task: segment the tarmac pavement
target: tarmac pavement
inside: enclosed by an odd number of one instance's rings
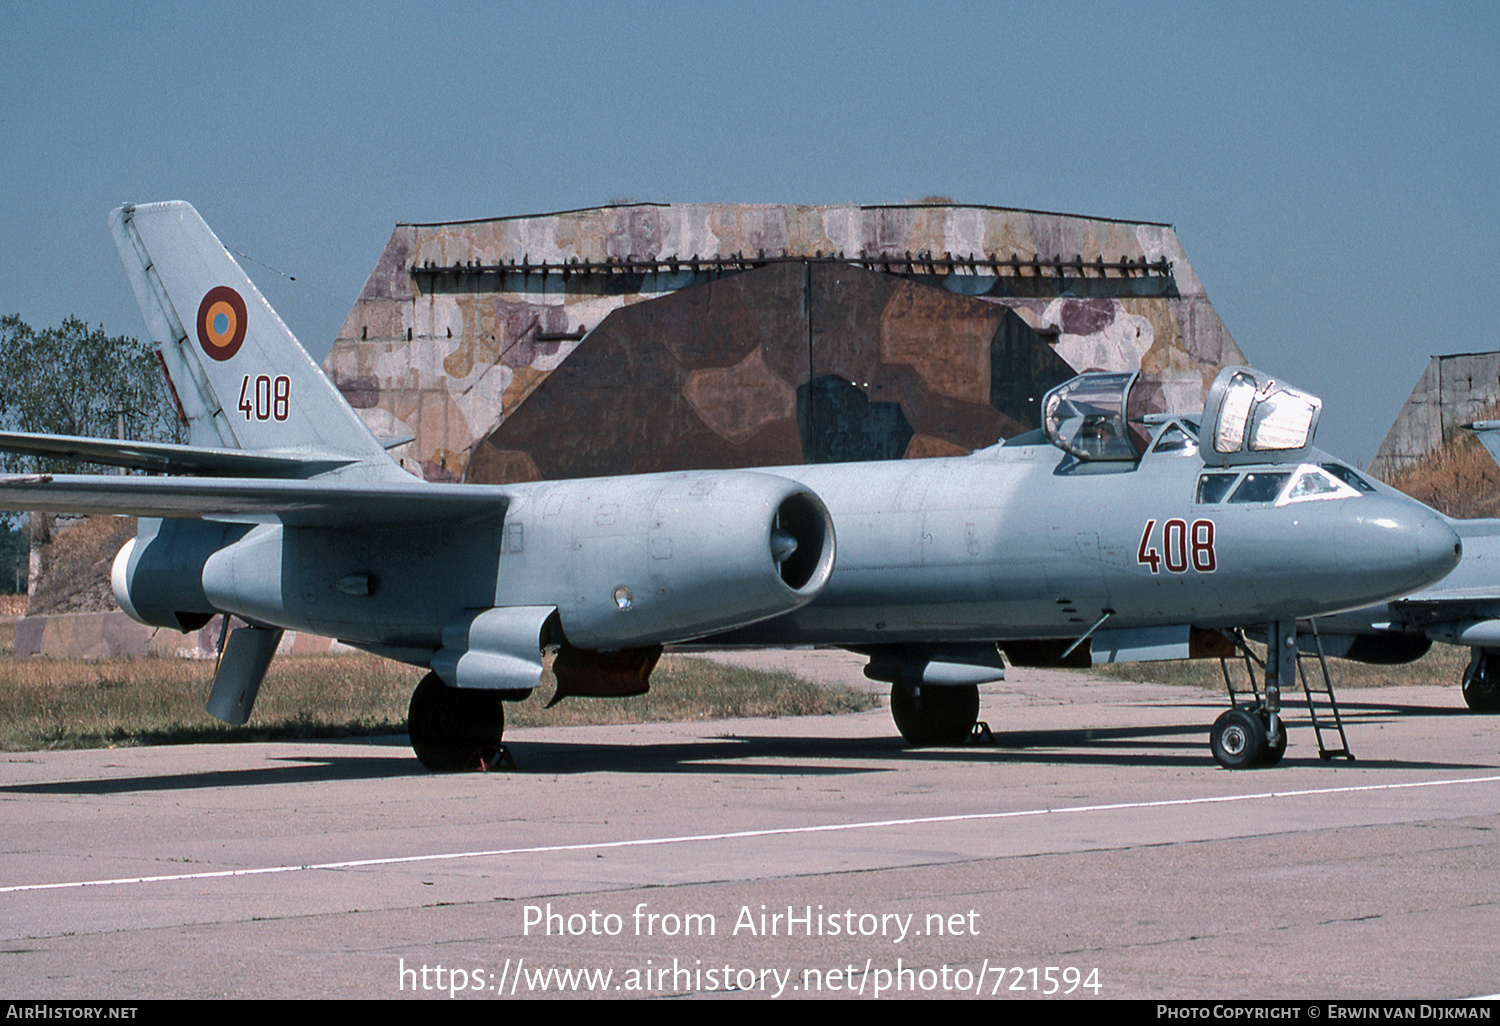
[[[1352,690],[1342,695],[1357,762],[1322,762],[1296,705],[1287,757],[1275,770],[1225,772],[1210,759],[1206,732],[1223,699],[1192,689],[1094,679],[1081,674],[1012,670],[1012,679],[981,691],[996,746],[907,750],[883,710],[845,716],[516,730],[508,734],[515,771],[437,776],[421,770],[401,737],[338,742],[224,744],[0,755],[0,996],[16,999],[262,997],[459,998],[674,995],[929,997],[1216,998],[1458,998],[1499,992],[1500,719],[1468,714],[1454,685]],[[796,652],[778,657],[826,679],[858,672],[842,655]]]

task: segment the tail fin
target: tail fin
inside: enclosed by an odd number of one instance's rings
[[[189,424],[190,441],[197,446],[328,454],[363,461],[391,462],[386,452],[190,204],[178,201],[124,206],[111,212],[111,230],[139,304]]]
[[[1473,431],[1478,439],[1496,462],[1500,465],[1500,420],[1484,420],[1461,425]]]

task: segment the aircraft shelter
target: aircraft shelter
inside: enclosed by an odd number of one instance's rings
[[[1040,426],[1040,397],[1082,369],[1140,372],[1154,407],[1196,408],[1220,367],[1245,361],[1214,309],[1169,225],[933,201],[891,206],[830,206],[628,203],[552,214],[436,224],[398,224],[323,366],[380,438],[413,440],[392,449],[407,468],[429,479],[492,483],[680,469],[755,466],[961,454]]]

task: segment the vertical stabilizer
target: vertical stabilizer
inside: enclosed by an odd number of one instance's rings
[[[111,231],[144,316],[189,422],[190,442],[202,446],[320,452],[390,463],[385,451],[190,204],[176,201],[122,206],[111,213]]]
[[[1500,420],[1486,420],[1473,422],[1465,426],[1469,427],[1490,454],[1497,464],[1500,464]]]

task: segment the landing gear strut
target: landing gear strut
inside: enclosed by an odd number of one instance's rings
[[[480,769],[495,762],[500,753],[504,724],[504,710],[499,691],[448,687],[436,673],[430,673],[417,685],[409,707],[408,727],[412,748],[423,766],[432,772],[452,772]]]
[[[898,730],[904,739],[914,747],[951,746],[964,743],[971,735],[978,716],[979,698],[977,685],[961,685],[941,686],[894,683],[891,694],[891,712]]]
[[[1257,694],[1255,705],[1238,705],[1228,666],[1224,664],[1225,679],[1230,691],[1232,708],[1219,716],[1210,730],[1210,748],[1215,760],[1226,769],[1268,768],[1277,765],[1285,754],[1287,743],[1286,726],[1280,715],[1281,687],[1296,684],[1298,670],[1295,621],[1281,621],[1268,624],[1265,690],[1263,701]],[[1246,648],[1247,664],[1253,691],[1254,673]]]
[[[1500,653],[1474,647],[1471,661],[1462,678],[1462,694],[1467,705],[1473,712],[1488,713],[1500,713]]]

